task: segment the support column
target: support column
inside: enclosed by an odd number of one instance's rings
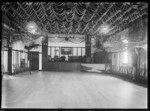
[[[135,65],[136,69],[135,78],[139,78],[138,77],[140,74],[140,63],[139,65],[140,61],[140,49],[139,48],[135,48],[136,53],[136,57],[135,62],[136,60],[135,64],[136,63]]]
[[[8,69],[9,75],[12,75],[12,47],[8,47]]]
[[[42,70],[44,70],[45,64],[48,60],[48,37],[47,35],[44,39],[43,37],[42,44]]]
[[[138,76],[140,76],[140,48],[137,48],[138,54],[138,58],[137,62],[138,60],[137,65],[137,67],[138,71],[137,69],[138,73]]]
[[[86,35],[86,36],[85,40],[86,38],[85,46],[85,51],[86,61],[87,63],[87,58],[91,58],[91,37],[88,35]],[[91,61],[91,60],[90,59],[90,61]]]

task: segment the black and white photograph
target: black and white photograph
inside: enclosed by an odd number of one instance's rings
[[[80,108],[89,109],[148,109],[148,53],[147,49],[148,45],[148,2],[1,2],[1,28],[2,30],[1,37],[1,109],[58,109],[76,109]]]

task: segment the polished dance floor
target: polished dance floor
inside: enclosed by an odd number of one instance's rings
[[[31,74],[30,76],[29,72],[19,74],[12,76],[4,76],[2,82],[2,100],[1,107],[4,108],[147,108],[147,88],[125,81],[121,79],[110,76],[109,75],[92,73],[76,72],[56,72],[36,71]]]

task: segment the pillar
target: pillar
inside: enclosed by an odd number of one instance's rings
[[[48,37],[47,35],[44,39],[43,37],[42,44],[42,70],[44,70],[45,63],[48,61]]]
[[[86,35],[85,50],[85,54],[86,58],[89,57],[91,57],[91,37],[88,35]]]
[[[136,53],[136,57],[135,61],[136,65],[135,63],[136,73],[135,78],[139,77],[140,73],[140,48],[135,48]]]
[[[10,76],[12,73],[12,47],[8,47],[8,70]]]

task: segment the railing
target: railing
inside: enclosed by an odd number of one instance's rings
[[[3,63],[1,66],[1,70],[2,74],[8,73],[8,70],[7,72]]]
[[[146,69],[142,68],[141,68],[137,71],[137,76],[135,77],[139,80],[144,80],[142,79],[147,80],[147,73]]]
[[[29,70],[28,64],[26,63],[25,62],[24,66],[21,67],[19,64],[13,64],[13,74],[15,74],[27,71]]]
[[[13,64],[13,73],[16,74],[20,72],[20,68],[19,64]]]
[[[129,77],[134,80],[143,80],[141,81],[146,80],[147,80],[147,73],[146,69],[140,68],[140,69],[136,71],[136,68],[134,67],[121,66],[117,66],[113,65],[112,66],[109,64],[106,65],[106,70],[105,68],[106,72],[115,74],[123,76]]]
[[[4,69],[4,65],[2,63],[1,67],[2,75],[4,74],[5,70]]]

